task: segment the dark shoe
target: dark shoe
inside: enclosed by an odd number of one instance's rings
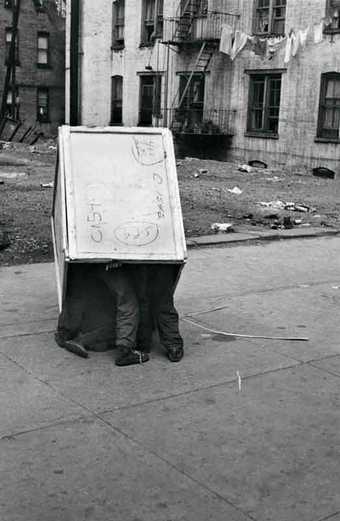
[[[55,339],[57,343],[60,347],[64,348],[70,352],[79,356],[83,358],[88,358],[88,353],[84,346],[82,344],[75,340],[67,340],[63,339],[61,335],[58,333],[55,334]]]
[[[182,359],[184,355],[184,351],[182,346],[172,346],[174,347],[167,348],[167,353],[168,359],[172,362],[178,362]]]
[[[114,363],[118,366],[125,366],[144,363],[148,361],[149,360],[149,356],[145,353],[140,352],[131,350],[132,351],[124,352],[120,353],[116,359]]]

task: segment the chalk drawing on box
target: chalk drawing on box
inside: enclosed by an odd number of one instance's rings
[[[133,137],[132,140],[133,141],[132,148],[132,154],[136,161],[140,164],[144,166],[150,166],[158,164],[163,162],[166,157],[166,153],[164,149],[150,136],[143,136],[139,137]]]
[[[159,228],[157,224],[148,222],[129,222],[121,225],[115,229],[114,234],[117,240],[121,243],[128,246],[145,246],[154,242],[158,239],[159,235]]]

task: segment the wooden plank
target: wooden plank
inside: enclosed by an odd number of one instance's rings
[[[60,134],[63,143],[68,244],[67,261],[102,262],[115,259],[127,262],[185,262],[186,250],[174,152],[171,133],[166,129],[157,129],[111,127],[101,128],[73,127],[62,127]]]

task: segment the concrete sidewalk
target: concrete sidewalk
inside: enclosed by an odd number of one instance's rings
[[[337,238],[321,238],[308,241],[287,241],[255,246],[241,245],[236,248],[192,249],[178,288],[177,301],[187,353],[179,364],[171,364],[158,346],[147,364],[124,368],[114,366],[112,353],[93,353],[87,361],[56,347],[53,337],[57,313],[54,266],[50,264],[18,266],[0,269],[0,367],[0,421],[0,521],[268,521],[340,521],[339,408],[340,355],[338,309],[340,298],[339,266],[340,242]],[[309,337],[309,342],[249,339],[212,333],[209,329],[278,337]],[[204,330],[191,323],[187,319],[209,328]],[[236,375],[238,371],[241,377],[241,390]]]

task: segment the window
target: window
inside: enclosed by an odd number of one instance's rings
[[[190,0],[181,0],[181,15],[188,14],[195,17],[200,17],[207,16],[208,8],[208,0],[198,0],[194,1]]]
[[[123,85],[123,80],[122,76],[112,76],[111,99],[111,125],[122,125],[122,99],[123,91],[122,93]]]
[[[45,11],[47,6],[46,7],[47,1],[48,0],[33,0],[33,1],[36,11]]]
[[[332,72],[334,73],[326,73],[321,75],[321,85],[320,98],[319,113],[318,130],[317,135],[318,137],[332,140],[339,140],[340,136],[339,134],[340,122],[340,73]]]
[[[254,32],[257,34],[270,34],[283,35],[285,32],[286,1],[287,0],[255,0],[255,13]]]
[[[161,117],[161,75],[157,74],[140,75],[140,100],[139,121],[139,125],[147,126],[152,125],[153,117]]]
[[[11,89],[7,92],[6,105],[6,115],[15,119],[19,119],[19,94],[18,89],[16,86],[15,90]]]
[[[124,48],[124,35],[125,13],[125,0],[117,0],[112,3],[113,13],[113,23],[112,46],[113,49],[120,49]]]
[[[161,38],[163,33],[163,0],[143,0],[142,17],[142,28],[141,45],[153,45],[155,38]]]
[[[16,0],[4,0],[4,7],[10,9],[12,9],[16,4]]]
[[[37,64],[39,68],[44,68],[49,67],[49,33],[39,32],[37,38]]]
[[[11,44],[12,40],[13,32],[12,28],[9,27],[5,29],[5,63],[7,64],[9,63],[10,55]],[[15,53],[15,57],[16,65],[19,65],[19,49],[18,38],[18,34],[17,32],[16,38]]]
[[[205,85],[205,75],[201,73],[194,74],[190,80],[190,73],[188,74],[180,74],[179,83],[179,96],[178,107],[176,110],[175,116],[176,122],[181,124],[182,131],[196,133],[200,129],[203,118]]]
[[[340,32],[340,0],[328,0],[327,5],[326,13],[327,19],[325,30],[325,32]]]
[[[37,91],[37,120],[40,122],[49,122],[49,93],[48,88],[38,88]]]
[[[281,74],[269,74],[257,73],[250,75],[249,95],[248,116],[248,132],[255,134],[277,136],[278,134],[281,87]]]

